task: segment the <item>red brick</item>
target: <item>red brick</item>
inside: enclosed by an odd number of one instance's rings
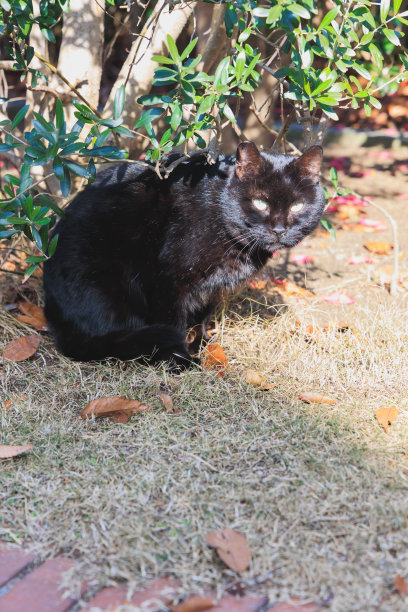
[[[70,608],[75,601],[70,597],[63,599],[63,589],[60,589],[61,578],[61,574],[74,566],[74,561],[62,558],[55,558],[44,563],[27,575],[19,582],[12,587],[4,596],[0,598],[0,612],[64,612]]]
[[[0,543],[0,587],[4,585],[26,567],[34,560],[34,555],[15,547],[14,548],[7,544]]]
[[[81,612],[89,612],[94,608],[98,608],[105,611],[114,612],[119,605],[127,604],[131,604],[139,606],[145,604],[143,608],[147,612],[159,609],[163,606],[156,603],[167,604],[176,596],[176,585],[167,578],[159,578],[148,585],[145,590],[135,592],[129,601],[126,597],[126,589],[113,587],[105,588],[94,598],[87,605]],[[152,605],[145,605],[151,599]]]

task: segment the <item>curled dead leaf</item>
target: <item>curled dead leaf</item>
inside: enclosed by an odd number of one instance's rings
[[[317,403],[333,405],[337,402],[336,401],[329,397],[313,392],[305,392],[299,395],[299,399],[307,403]]]
[[[173,413],[174,412],[174,408],[172,399],[170,395],[162,391],[159,392],[159,397],[163,404],[167,412]]]
[[[173,605],[169,607],[171,612],[202,612],[206,610],[210,609],[214,607],[215,603],[212,599],[206,597],[202,597],[197,595],[192,595],[187,599],[179,604]]]
[[[247,370],[246,375],[246,382],[255,386],[263,386],[265,382],[265,378],[264,376],[260,374],[260,372],[253,370]]]
[[[0,445],[0,459],[12,458],[12,457],[20,455],[32,449],[33,445],[29,443],[27,444],[18,446],[16,445]]]
[[[397,575],[394,580],[394,586],[397,591],[401,594],[408,594],[408,583],[401,575]]]
[[[202,367],[209,369],[218,371],[217,377],[223,377],[227,371],[231,370],[226,357],[226,356],[222,348],[219,344],[214,344],[210,345],[207,345],[204,350],[204,357],[202,361]]]
[[[378,241],[370,241],[364,243],[364,247],[371,252],[376,254],[379,255],[388,255],[390,251],[394,248],[394,245],[390,243]]]
[[[27,335],[16,338],[7,344],[3,352],[3,357],[15,361],[21,361],[33,356],[41,342],[41,339],[39,335]]]
[[[208,532],[205,537],[207,545],[215,547],[219,556],[228,567],[234,571],[241,572],[248,568],[251,558],[251,551],[245,537],[240,533],[229,528],[226,528],[221,531],[215,532]]]
[[[83,419],[95,417],[96,418],[103,418],[112,417],[115,422],[120,423],[126,423],[132,415],[142,412],[150,411],[152,410],[151,406],[146,405],[137,400],[129,399],[117,396],[110,397],[104,397],[93,400],[81,411],[80,415]]]
[[[271,278],[271,282],[275,285],[273,288],[280,292],[284,295],[290,297],[292,296],[297,297],[315,297],[315,294],[302,287],[298,286],[291,281],[285,280],[287,279],[282,280]]]
[[[381,408],[376,411],[376,417],[378,422],[384,429],[387,434],[388,428],[396,418],[399,413],[398,409],[394,407]]]
[[[23,314],[17,316],[18,320],[28,324],[40,331],[48,331],[47,321],[46,321],[43,309],[37,305],[32,303],[26,302],[19,302],[19,309]]]

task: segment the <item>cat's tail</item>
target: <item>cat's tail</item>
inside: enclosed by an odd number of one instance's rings
[[[102,360],[109,357],[114,357],[122,360],[139,359],[151,362],[168,361],[180,367],[186,367],[195,361],[189,354],[186,347],[184,334],[175,327],[161,324],[155,324],[132,330],[122,330],[110,332],[104,335],[91,337],[73,333],[61,337],[57,330],[53,330],[57,346],[62,353],[75,360],[84,361]]]

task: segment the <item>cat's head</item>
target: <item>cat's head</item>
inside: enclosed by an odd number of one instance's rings
[[[235,167],[229,179],[225,195],[227,202],[225,219],[230,234],[242,245],[254,250],[259,249],[272,253],[281,248],[293,247],[316,228],[323,214],[325,202],[322,189],[319,183],[319,175],[322,158],[322,149],[319,145],[310,147],[300,156],[275,155],[259,151],[253,142],[241,142],[237,149]]]

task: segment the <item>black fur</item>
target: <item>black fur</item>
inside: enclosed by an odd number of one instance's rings
[[[44,265],[45,313],[58,347],[67,356],[84,361],[114,356],[123,359],[146,357],[155,360],[172,360],[184,365],[189,358],[185,337],[187,328],[205,321],[224,290],[231,291],[262,267],[273,252],[281,248],[294,246],[317,226],[323,212],[324,200],[318,177],[321,158],[321,147],[312,147],[300,158],[260,153],[252,143],[240,143],[236,158],[220,158],[214,166],[204,163],[203,158],[180,164],[166,180],[160,180],[152,170],[129,164],[118,164],[99,174],[94,183],[82,191],[67,208],[67,217],[56,226],[59,239],[55,255]],[[290,204],[298,201],[305,202],[302,211],[296,215],[289,213]],[[254,208],[254,198],[268,202],[268,211],[261,212]]]

